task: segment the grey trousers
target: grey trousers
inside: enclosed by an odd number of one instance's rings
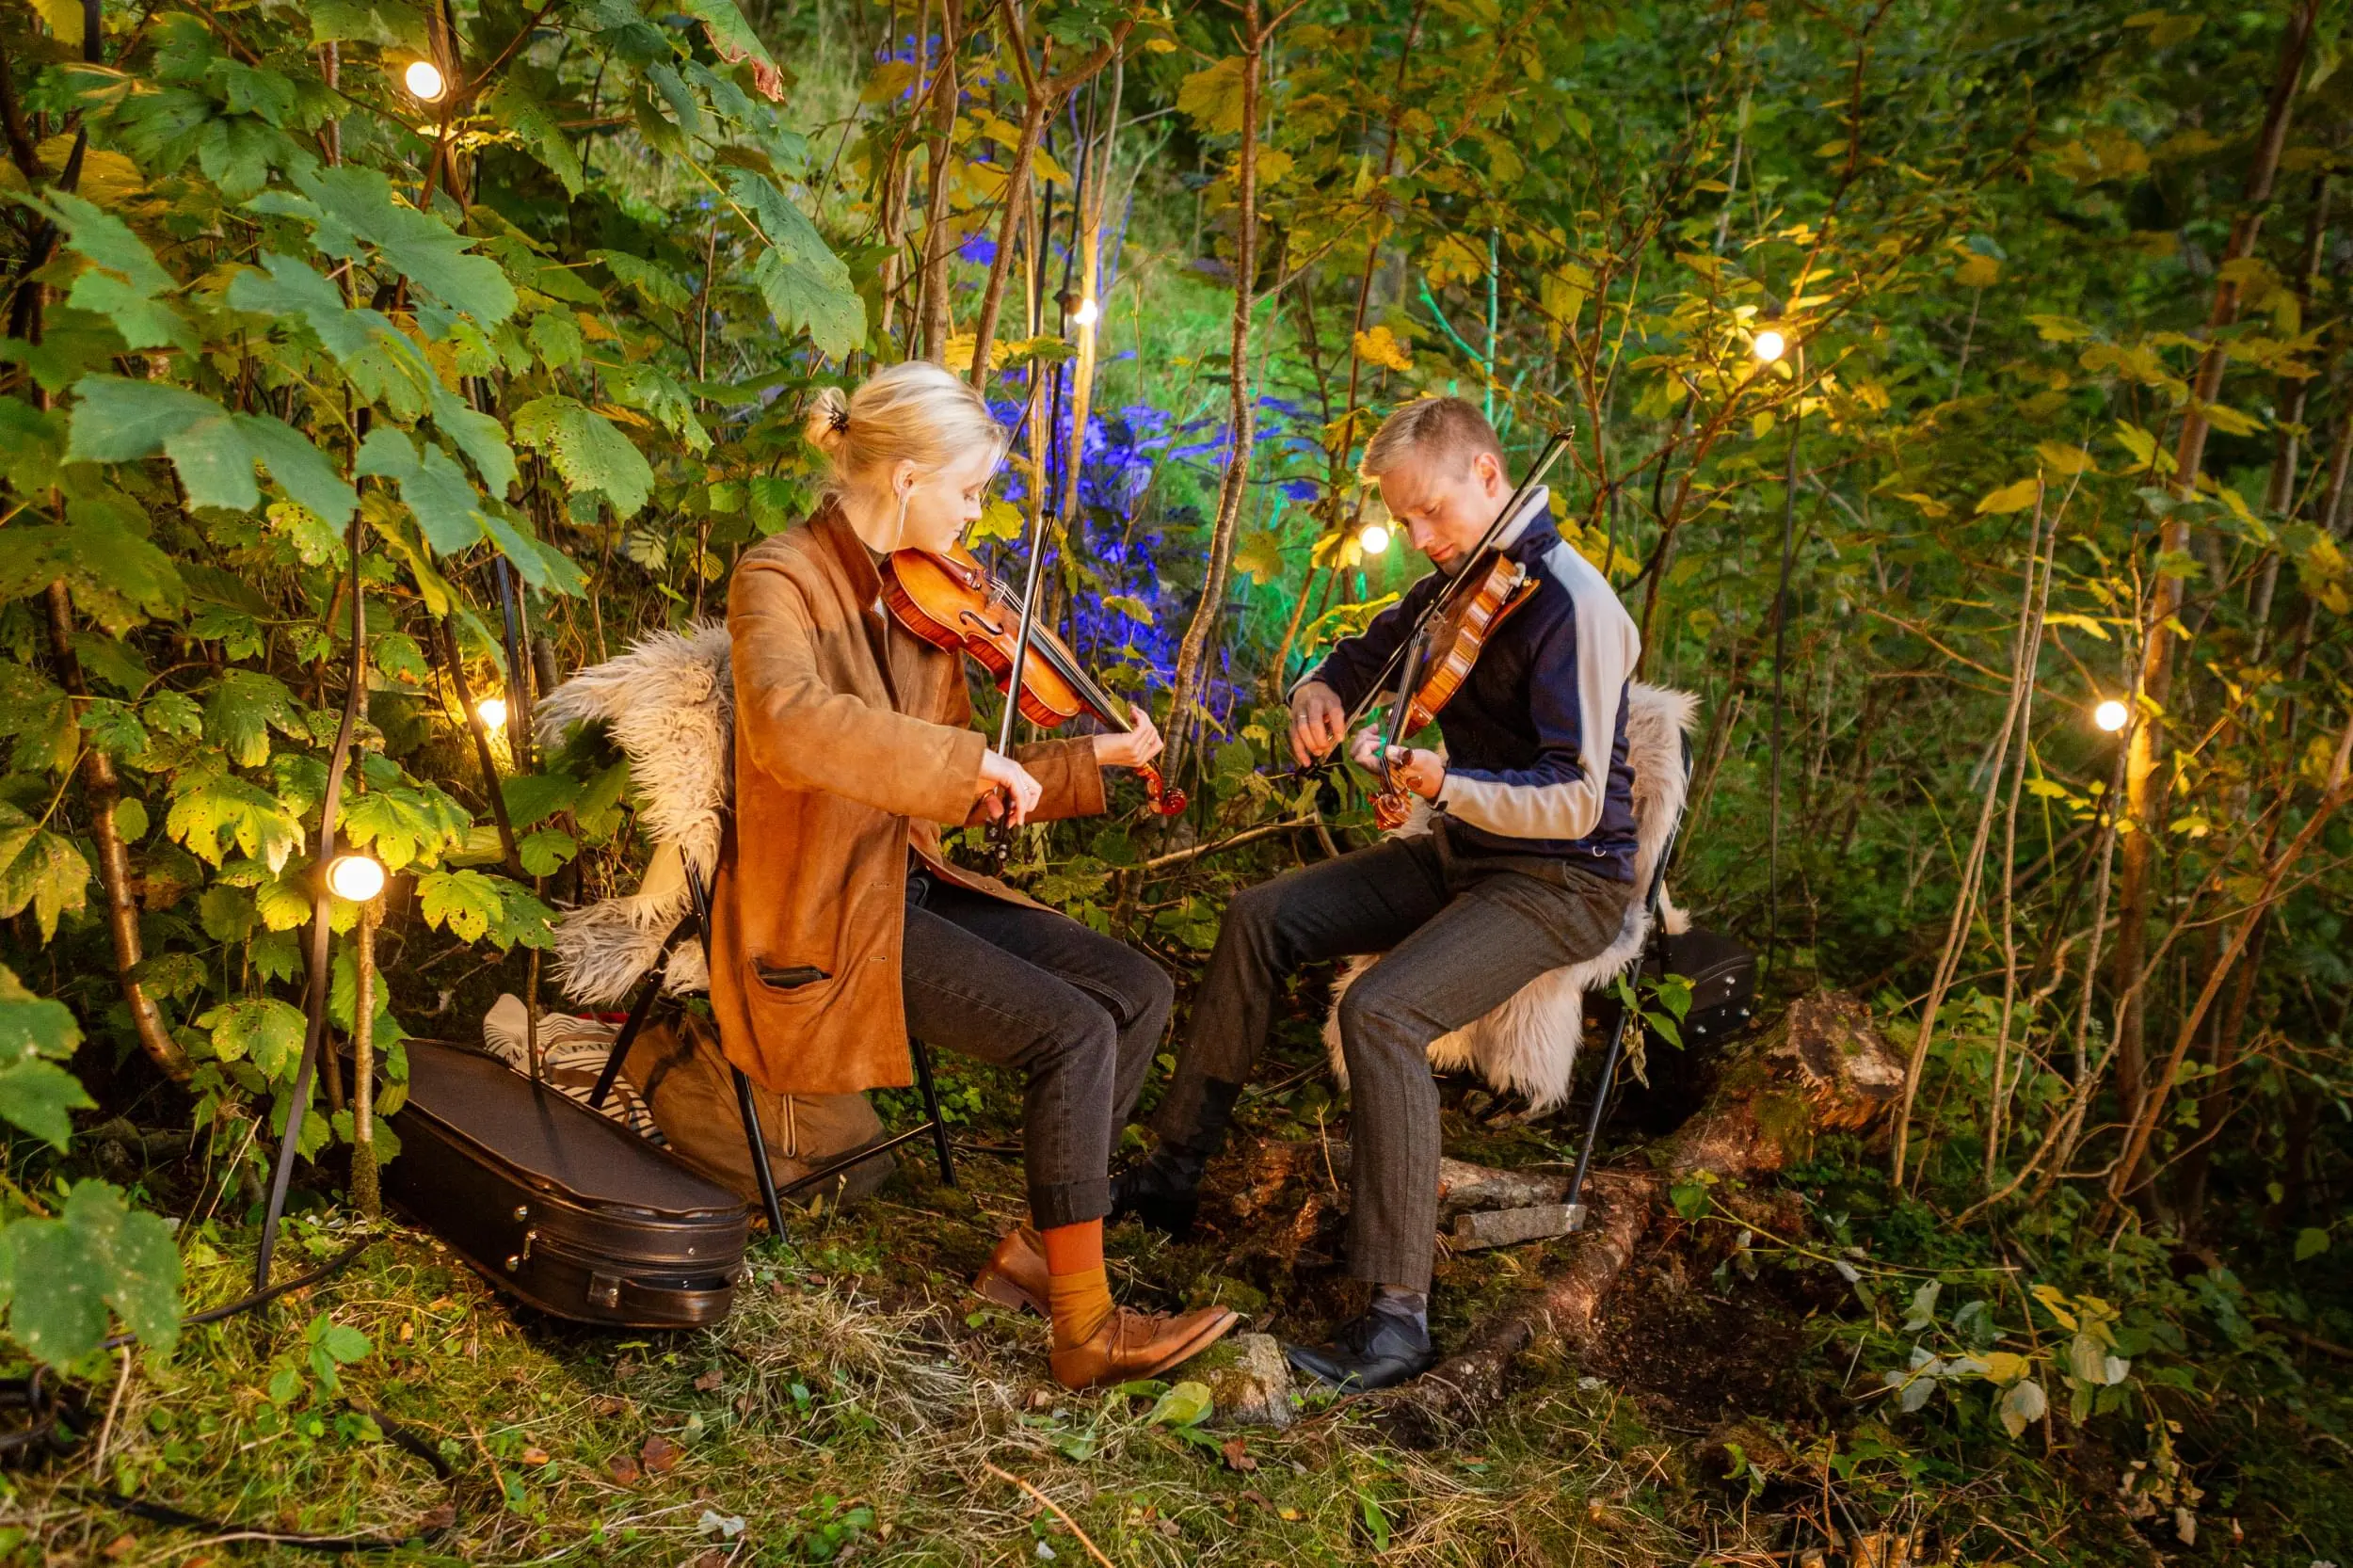
[[[1430,1043],[1492,1010],[1543,972],[1598,954],[1616,937],[1635,888],[1557,857],[1456,852],[1442,818],[1432,835],[1390,840],[1252,887],[1233,898],[1207,971],[1176,1075],[1154,1123],[1165,1142],[1211,1153],[1218,1139],[1212,1108],[1248,1080],[1266,1036],[1272,1004],[1285,975],[1306,964],[1361,953],[1385,954],[1344,993],[1337,1016],[1351,1084],[1349,1274],[1417,1291],[1429,1288],[1436,1224],[1440,1103],[1425,1052]]]
[[[903,986],[909,1033],[925,1044],[1018,1069],[1025,1077],[1023,1164],[1032,1222],[1042,1229],[1098,1218],[1109,1210],[1108,1168],[1114,1139],[1131,1112],[1168,1021],[1174,984],[1152,959],[1061,914],[988,898],[910,869],[903,956]]]

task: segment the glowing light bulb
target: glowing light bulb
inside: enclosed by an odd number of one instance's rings
[[[508,716],[507,705],[504,699],[494,696],[482,698],[476,705],[476,714],[487,728],[493,730],[503,730]]]
[[[2126,704],[2117,699],[2111,698],[2099,702],[2093,712],[2093,719],[2098,728],[2112,734],[2121,730],[2128,725],[2130,713]]]
[[[1358,542],[1363,552],[1369,555],[1377,555],[1385,552],[1392,541],[1391,529],[1380,522],[1375,521],[1365,524],[1358,536]]]
[[[372,857],[361,854],[346,854],[336,857],[328,866],[327,876],[328,888],[337,896],[355,903],[363,903],[381,893],[386,882],[385,869]]]
[[[1769,328],[1757,333],[1753,342],[1753,353],[1760,362],[1769,363],[1779,360],[1787,349],[1786,338],[1779,331]]]
[[[1076,324],[1081,328],[1093,327],[1099,318],[1099,309],[1096,301],[1093,297],[1082,298],[1075,310],[1074,318]]]
[[[441,99],[446,89],[446,82],[442,72],[430,60],[420,58],[408,63],[404,74],[404,84],[408,93],[419,102],[431,104]]]

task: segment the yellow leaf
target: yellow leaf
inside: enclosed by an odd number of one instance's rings
[[[2212,429],[2230,435],[2251,435],[2262,428],[2262,423],[2250,415],[2219,404],[2193,403],[2193,407],[2203,413]]]
[[[970,528],[968,538],[973,543],[992,539],[1018,540],[1024,532],[1025,520],[1019,507],[1000,498],[991,498],[984,504],[983,515]],[[971,345],[968,339],[965,345],[966,363],[968,369]]]
[[[2080,340],[2090,336],[2090,328],[2067,316],[2045,313],[2030,313],[2026,319],[2035,325],[2041,339],[2046,342],[2064,342]]]
[[[2055,1287],[2045,1284],[2037,1284],[2031,1288],[2031,1295],[2043,1305],[2051,1315],[2063,1328],[2073,1329],[2077,1326],[2077,1318],[2067,1306],[2068,1297]]]
[[[1204,131],[1213,134],[1238,134],[1241,128],[1244,60],[1240,56],[1225,58],[1185,77],[1178,88],[1177,108]]]
[[[2037,503],[2041,482],[2039,478],[2030,477],[1993,490],[1980,500],[1975,509],[1977,515],[2015,513],[2032,506]]]
[[[84,10],[80,0],[33,0],[35,8],[59,41],[78,47],[84,40],[83,22]]]
[[[1353,344],[1357,357],[1365,361],[1401,372],[1412,370],[1411,355],[1387,326],[1376,326],[1368,331],[1355,333]]]
[[[1293,159],[1289,153],[1274,149],[1260,149],[1257,154],[1257,178],[1262,186],[1278,183],[1288,175],[1293,166]]]
[[[2086,472],[2097,472],[2097,465],[2083,449],[2054,440],[2044,440],[2037,444],[2036,451],[2041,463],[2051,474],[2065,477]]]
[[[2031,1363],[2028,1357],[2013,1352],[1993,1351],[1987,1355],[1988,1369],[1985,1375],[1991,1381],[2007,1384],[2027,1375],[2031,1368]]]
[[[1964,287],[1982,288],[1993,285],[2000,278],[2001,263],[1993,257],[1973,252],[1963,259],[1956,272],[1957,280]]]
[[[1913,504],[1929,519],[1940,519],[1950,515],[1950,507],[1922,492],[1899,492],[1896,498]]]
[[[1459,235],[1449,234],[1442,237],[1424,258],[1424,268],[1431,281],[1441,286],[1450,282],[1471,282],[1485,275],[1486,260],[1483,250]]]
[[[968,373],[971,367],[976,343],[976,335],[968,332],[952,335],[946,345],[943,362],[948,369],[960,373]],[[1010,347],[1004,339],[999,338],[992,341],[990,354],[990,367],[995,370],[1003,360]]]

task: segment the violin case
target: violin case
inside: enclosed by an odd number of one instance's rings
[[[487,1054],[436,1042],[409,1039],[408,1101],[389,1119],[402,1148],[383,1168],[382,1190],[388,1201],[453,1247],[497,1288],[552,1316],[590,1323],[638,1328],[703,1327],[727,1316],[743,1266],[751,1211],[738,1195],[619,1125]]]
[[[1699,1109],[1712,1085],[1724,1045],[1753,1024],[1757,977],[1757,954],[1729,936],[1695,927],[1678,935],[1657,934],[1646,946],[1641,971],[1647,981],[1673,973],[1692,983],[1691,1001],[1679,1028],[1681,1049],[1654,1035],[1645,1053],[1645,1085],[1628,1084],[1624,1110],[1647,1133],[1657,1135],[1673,1129]],[[1588,999],[1593,1024],[1605,1037],[1615,1025],[1620,1005],[1613,989]]]

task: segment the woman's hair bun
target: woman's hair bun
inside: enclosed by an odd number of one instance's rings
[[[821,388],[809,406],[805,429],[806,435],[810,443],[829,456],[838,455],[846,443],[851,416],[848,398],[838,387]]]

